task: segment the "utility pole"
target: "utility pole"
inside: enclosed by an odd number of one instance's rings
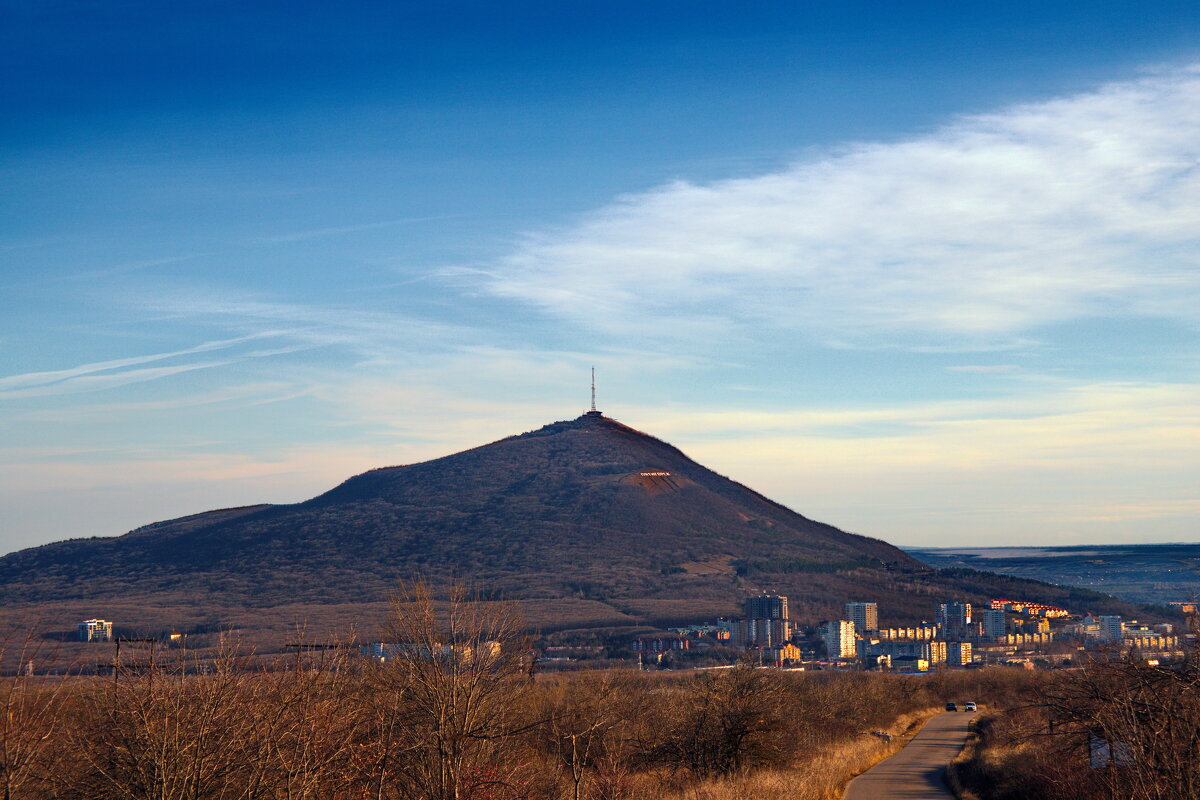
[[[158,641],[154,638],[136,637],[116,637],[114,641],[116,645],[113,667],[114,688],[117,684],[119,675],[122,667],[120,657],[121,643],[150,643],[150,667],[151,679],[153,679],[154,661],[154,644]]]
[[[301,657],[304,651],[348,651],[359,645],[352,642],[342,643],[329,643],[307,642],[300,641],[285,643],[285,648],[296,650],[296,658],[295,667],[298,673],[301,666]],[[324,658],[322,658],[321,665],[324,666]]]

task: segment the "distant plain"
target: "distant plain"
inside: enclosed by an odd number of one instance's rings
[[[1161,604],[1189,600],[1200,593],[1200,543],[1172,543],[1166,544],[1090,545],[1073,546],[937,548],[902,548],[911,555],[934,567],[963,567],[1064,585],[1083,587],[1110,594],[1128,602]]]

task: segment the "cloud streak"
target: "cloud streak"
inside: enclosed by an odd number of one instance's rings
[[[1200,310],[1200,78],[1200,66],[1189,66],[1109,85],[1085,94],[961,118],[928,135],[896,143],[865,144],[797,162],[776,173],[703,185],[681,181],[621,198],[562,229],[533,234],[480,278],[497,295],[518,299],[599,329],[643,332],[668,320],[690,335],[747,326],[792,330],[843,346],[992,347],[1015,340],[1044,324],[1103,315],[1148,315],[1197,322]]]
[[[423,222],[434,221],[451,218],[449,215],[435,216],[413,217],[377,222],[295,231],[283,234],[258,237],[252,241],[256,244],[272,244],[296,242],[331,236],[336,236]]]
[[[228,362],[209,362],[180,366],[134,369],[128,368],[156,362],[227,349],[251,341],[279,336],[278,330],[227,339],[210,341],[190,348],[127,358],[87,363],[66,369],[34,372],[0,377],[0,399],[69,393],[132,383]]]
[[[229,365],[230,360],[218,360],[179,365],[134,369],[105,374],[92,374],[69,378],[52,384],[0,391],[0,400],[4,400],[72,394],[115,388],[132,384],[155,380],[197,370]]]

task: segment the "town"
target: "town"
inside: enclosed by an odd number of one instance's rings
[[[642,666],[668,664],[670,653],[723,646],[762,665],[790,669],[868,669],[918,673],[941,668],[970,668],[994,665],[1020,666],[1027,669],[1068,666],[1102,654],[1118,654],[1154,665],[1183,659],[1181,635],[1170,622],[1148,625],[1111,615],[1077,615],[1064,608],[1019,600],[993,599],[987,608],[975,608],[967,602],[943,602],[937,607],[935,618],[915,626],[880,627],[877,602],[846,602],[843,618],[809,626],[792,624],[787,596],[763,594],[745,599],[743,617],[634,637],[630,645]],[[1184,614],[1195,614],[1196,603],[1175,603]]]
[[[806,626],[792,621],[788,596],[763,594],[744,599],[744,616],[641,634],[611,644],[554,644],[552,638],[535,647],[536,663],[543,669],[627,667],[635,663],[639,670],[717,666],[739,662],[790,670],[877,670],[910,674],[950,668],[975,668],[998,665],[1029,669],[1074,666],[1086,660],[1115,656],[1155,665],[1183,660],[1187,640],[1196,636],[1169,623],[1144,624],[1112,615],[1075,614],[1057,606],[1001,598],[992,600],[986,609],[955,601],[938,604],[933,619],[913,626],[881,627],[878,603],[861,601],[845,602],[843,618]],[[172,647],[186,646],[187,635],[171,632],[160,637],[116,636],[112,621],[91,618],[76,626],[80,642],[159,643]],[[343,642],[336,645],[380,662],[405,650],[401,642]],[[1171,603],[1186,616],[1197,613],[1196,602]],[[290,645],[294,649],[331,647],[331,645]]]

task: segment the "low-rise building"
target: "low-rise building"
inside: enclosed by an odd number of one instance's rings
[[[1021,633],[1007,634],[994,640],[998,643],[1009,645],[1023,645],[1027,644],[1040,645],[1050,644],[1055,638],[1055,634],[1051,632],[1044,633]]]
[[[924,672],[929,670],[931,665],[928,659],[915,656],[900,656],[891,658],[891,664],[892,668],[898,671],[909,671]]]
[[[444,644],[436,643],[431,646],[422,643],[404,642],[397,643],[375,642],[364,644],[359,647],[361,655],[383,662],[393,659],[406,659],[428,661],[451,661],[456,664],[498,657],[501,652],[501,644],[497,641],[481,641],[474,644]]]
[[[731,637],[730,629],[728,625],[716,624],[700,624],[677,628],[672,628],[671,631],[680,635],[698,638],[709,638],[720,641],[728,641]]]
[[[948,655],[948,643],[940,640],[924,641],[913,640],[905,641],[884,641],[874,638],[859,638],[858,643],[858,656],[865,664],[876,663],[879,656],[888,656],[893,663],[900,658],[916,657],[921,658],[932,664],[946,663]],[[968,654],[970,649],[968,644]]]
[[[1128,648],[1134,648],[1144,651],[1173,651],[1179,649],[1179,640],[1178,636],[1150,633],[1130,632],[1126,630],[1123,640],[1123,645]]]
[[[780,667],[801,663],[802,655],[800,648],[793,644],[786,643],[781,645],[769,648],[764,648],[761,652],[763,659],[763,663]]]
[[[1051,631],[1049,619],[1041,617],[1019,617],[1012,621],[1014,632],[1035,633],[1044,633]]]
[[[882,640],[931,640],[937,638],[937,627],[932,625],[921,625],[923,626],[889,628],[876,630],[872,635]]]
[[[1050,605],[1023,601],[1004,599],[993,599],[990,603],[991,609],[1000,609],[1028,616],[1051,618],[1068,617],[1070,612],[1066,609]]]
[[[665,634],[664,635],[642,636],[637,637],[631,642],[630,649],[635,652],[654,652],[679,651],[691,649],[689,639],[685,636]]]

